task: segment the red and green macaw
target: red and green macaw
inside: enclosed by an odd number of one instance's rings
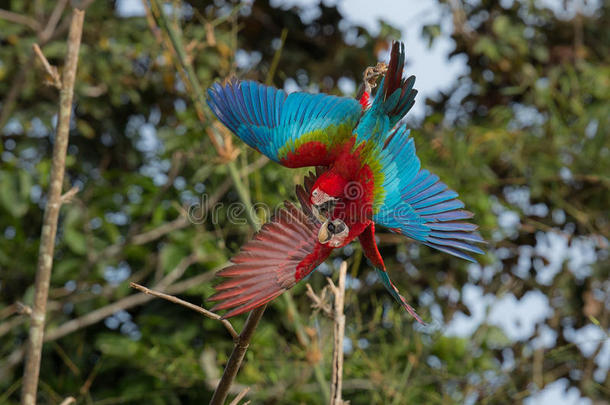
[[[269,302],[307,276],[337,248],[345,246],[357,237],[361,243],[365,256],[370,260],[387,289],[402,306],[421,323],[421,320],[390,280],[375,241],[375,225],[380,225],[436,249],[470,261],[475,260],[465,252],[485,253],[473,244],[484,242],[476,232],[477,226],[465,221],[473,216],[457,198],[458,194],[439,181],[439,177],[421,168],[409,130],[399,122],[413,106],[417,91],[413,89],[415,77],[402,78],[405,56],[403,43],[393,42],[390,61],[374,99],[366,90],[360,100],[323,94],[290,93],[254,82],[230,79],[223,84],[214,84],[208,91],[208,104],[221,122],[247,144],[272,160],[290,168],[314,166],[318,169],[305,179],[305,187],[296,187],[302,210],[289,203],[232,260],[233,264],[218,274],[229,279],[216,286],[217,292],[210,300],[219,302],[214,309],[231,309],[224,317],[231,317]]]

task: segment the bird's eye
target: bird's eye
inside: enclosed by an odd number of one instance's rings
[[[312,194],[313,196],[317,196],[318,194],[318,189],[314,189],[316,190],[313,190]]]
[[[327,228],[329,232],[334,234],[335,232],[335,227],[333,223],[331,221],[329,224],[328,222]]]

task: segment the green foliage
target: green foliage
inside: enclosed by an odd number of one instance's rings
[[[544,385],[563,377],[595,402],[608,397],[609,377],[595,378],[595,356],[584,356],[569,334],[586,326],[608,330],[608,239],[610,235],[610,146],[608,106],[610,102],[609,9],[603,2],[595,14],[563,19],[527,0],[505,8],[495,0],[465,3],[463,19],[454,18],[455,54],[464,55],[469,69],[450,90],[437,99],[417,100],[430,106],[426,116],[411,129],[422,163],[460,194],[490,244],[480,267],[470,265],[382,232],[381,249],[393,279],[430,325],[419,328],[377,283],[369,283],[372,271],[357,246],[337,253],[324,268],[332,271],[338,259],[347,258],[361,283],[346,292],[347,344],[343,396],[353,404],[406,404],[518,403]],[[192,253],[195,259],[174,284],[188,282],[176,295],[201,306],[212,293],[212,274],[253,235],[246,221],[230,221],[231,204],[239,200],[207,134],[211,126],[201,125],[159,30],[151,30],[146,17],[118,17],[112,2],[96,1],[87,10],[77,79],[64,191],[79,185],[77,197],[61,209],[47,321],[49,332],[135,294],[128,286],[130,279],[151,287],[170,274]],[[223,325],[165,301],[151,300],[132,305],[44,345],[39,402],[55,404],[70,394],[87,404],[148,403],[206,403],[233,345]],[[27,27],[0,19],[0,93],[4,99],[24,69],[23,83],[0,140],[0,403],[18,403],[20,363],[13,360],[27,338],[27,321],[15,311],[15,302],[32,302],[38,244],[50,168],[58,92],[43,83],[44,71],[29,59],[35,34]],[[234,2],[172,2],[183,11],[173,14],[203,87],[230,74],[265,81],[283,29],[290,28],[272,82],[279,87],[290,77],[302,87],[339,94],[336,83],[343,76],[358,82],[364,69],[399,31],[384,22],[376,35],[354,25],[357,46],[347,42],[339,26],[348,23],[336,7],[321,5],[321,15],[304,23],[297,8],[278,8],[259,0],[249,7]],[[332,323],[311,309],[302,285],[293,294],[300,322],[282,298],[271,304],[257,330],[237,380],[237,390],[250,385],[252,403],[322,403],[322,384],[330,381]],[[484,308],[491,300],[537,292],[549,298],[550,312],[525,339],[513,339],[496,322],[481,322],[467,338],[446,333],[452,319],[476,317],[463,285],[480,288]],[[243,176],[252,200],[274,208],[292,195],[307,170],[289,170],[270,163]],[[563,251],[590,246],[581,263],[561,255],[557,273],[548,282],[540,277],[553,259],[542,248],[550,234],[564,239]],[[66,48],[65,31],[42,48],[50,63],[61,66]],[[49,16],[54,2],[13,2],[9,10],[34,17],[38,3]],[[233,139],[241,152],[235,163],[241,171],[256,163],[260,155]],[[203,216],[181,223],[181,212],[204,208],[213,197],[220,203]],[[425,27],[422,34],[431,45],[444,36],[442,20]],[[555,344],[541,349],[533,343],[548,329],[556,334]],[[252,66],[236,67],[237,49],[254,57]],[[326,282],[320,273],[308,280],[318,292]],[[508,228],[503,221],[508,212],[516,215],[519,223]],[[238,331],[244,326],[242,316],[232,322]]]

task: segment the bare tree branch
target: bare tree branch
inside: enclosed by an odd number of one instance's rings
[[[75,398],[70,396],[70,397],[65,398],[60,404],[61,405],[70,405],[76,402],[76,400]]]
[[[67,0],[58,0],[54,8],[44,29],[38,35],[41,42],[46,42],[50,39],[54,32],[60,19],[63,12],[67,5]]]
[[[0,324],[0,337],[1,337],[19,325],[20,325],[25,322],[26,318],[27,317],[21,316],[16,316]]]
[[[235,341],[239,336],[229,321],[221,318],[221,316],[202,307],[183,300],[174,296],[153,290],[136,283],[131,282],[129,286],[146,294],[161,298],[179,305],[181,305],[197,312],[208,318],[221,321],[221,322],[229,332]]]
[[[332,318],[333,314],[332,310],[330,306],[326,301],[326,286],[322,291],[320,297],[315,293],[309,283],[306,284],[307,291],[307,295],[313,302],[310,306],[315,310],[322,310],[327,317]]]
[[[343,312],[344,308],[345,287],[345,283],[347,268],[347,262],[343,261],[340,267],[338,286],[335,286],[330,277],[328,281],[331,289],[334,295],[334,314],[333,318],[334,324],[334,344],[332,368],[331,391],[331,396],[330,405],[338,405],[347,404],[342,399],[342,384],[343,362],[343,345],[345,329],[345,316]]]
[[[63,204],[71,202],[74,197],[78,192],[79,190],[79,186],[75,186],[69,189],[66,193],[62,194],[61,199],[61,203]]]
[[[39,60],[42,64],[46,72],[50,79],[50,83],[56,88],[60,90],[62,86],[60,76],[56,67],[51,65],[40,49],[39,45],[35,43],[32,46],[34,53]]]
[[[8,10],[0,9],[0,19],[12,22],[26,26],[35,32],[39,31],[41,27],[38,21],[28,16],[27,16],[9,11]]]
[[[53,152],[50,186],[47,204],[44,215],[35,285],[35,293],[28,344],[22,391],[22,405],[35,405],[40,367],[48,293],[52,267],[56,232],[59,212],[61,205],[61,197],[65,166],[65,161],[69,135],[70,121],[72,106],[73,92],[84,19],[84,11],[73,9],[72,18],[68,40],[67,54],[60,97],[60,101],[57,130]]]
[[[247,387],[237,395],[232,401],[229,405],[237,405],[239,404],[239,400],[240,402],[250,390],[250,387]]]

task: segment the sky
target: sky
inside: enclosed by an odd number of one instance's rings
[[[444,15],[436,0],[399,1],[393,0],[322,0],[327,5],[336,5],[349,22],[363,26],[375,34],[379,29],[379,20],[383,20],[401,30],[407,53],[407,74],[413,74],[417,77],[418,100],[435,96],[441,91],[450,89],[458,77],[468,69],[465,58],[455,57],[448,59],[448,55],[454,48],[453,40],[447,35],[453,30],[450,15]],[[474,265],[469,268],[470,279],[474,282],[464,285],[461,292],[464,302],[469,307],[471,317],[459,312],[445,327],[445,334],[467,337],[483,322],[499,326],[510,339],[523,341],[532,337],[537,326],[553,314],[547,297],[539,291],[531,291],[519,299],[510,293],[500,297],[489,294],[483,296],[483,288],[475,284],[483,278],[505,269]],[[537,245],[525,246],[521,253],[525,259],[534,251],[549,259],[549,264],[536,269],[540,283],[551,282],[566,259],[571,270],[575,272],[585,270],[597,257],[591,255],[593,241],[581,240],[568,246],[565,232],[553,232],[537,234]],[[583,398],[577,388],[569,388],[567,379],[559,379],[524,400],[526,405],[591,405],[589,398]],[[604,338],[604,332],[599,328],[589,325],[579,330],[574,330],[565,338],[578,345],[585,356],[591,342]],[[567,10],[563,10],[562,0],[539,0],[539,4],[555,10],[559,16],[569,17],[580,3],[580,9],[587,13],[599,6],[599,1],[593,0],[584,3],[580,0],[571,1]],[[497,207],[500,227],[498,238],[506,238],[519,227],[519,214],[504,207]],[[315,17],[319,0],[271,0],[272,5],[283,7],[300,6],[306,9],[303,19]],[[143,16],[144,12],[141,0],[118,0],[117,13],[121,16]],[[431,49],[421,36],[422,27],[426,24],[440,22],[442,34]],[[525,211],[549,208],[529,205],[529,190],[513,190],[511,195],[507,195],[507,200],[515,199],[515,205]],[[598,377],[604,377],[610,367],[610,338],[597,358]],[[537,346],[553,347],[557,336],[555,332],[543,326],[533,344]],[[411,113],[418,119],[423,118],[425,109],[424,102],[416,103]],[[518,268],[511,270],[516,274],[529,272],[529,267],[524,272]],[[506,5],[511,5],[513,0],[505,0]],[[529,266],[532,260],[523,260]],[[564,226],[560,220],[557,227]],[[552,252],[563,252],[559,256]]]
[[[428,48],[427,43],[421,37],[422,27],[427,24],[440,22],[441,18],[441,10],[435,0],[400,1],[386,0],[345,0],[341,1],[333,0],[324,0],[325,5],[337,5],[340,11],[347,19],[355,24],[361,25],[374,33],[379,32],[379,21],[384,20],[400,30],[406,47],[407,61],[406,71],[408,75],[416,75],[416,87],[419,93],[418,97],[421,101],[426,98],[435,96],[439,91],[449,89],[454,83],[456,78],[467,69],[465,58],[456,57],[448,60],[447,56],[454,47],[453,41],[447,36],[441,36],[432,48]],[[272,0],[271,4],[286,7],[294,5],[299,5],[303,7],[317,7],[319,0]],[[421,119],[424,115],[425,104],[416,102],[410,114]],[[442,28],[445,33],[449,33],[452,27],[450,19],[444,18]],[[385,59],[389,59],[389,51]]]

